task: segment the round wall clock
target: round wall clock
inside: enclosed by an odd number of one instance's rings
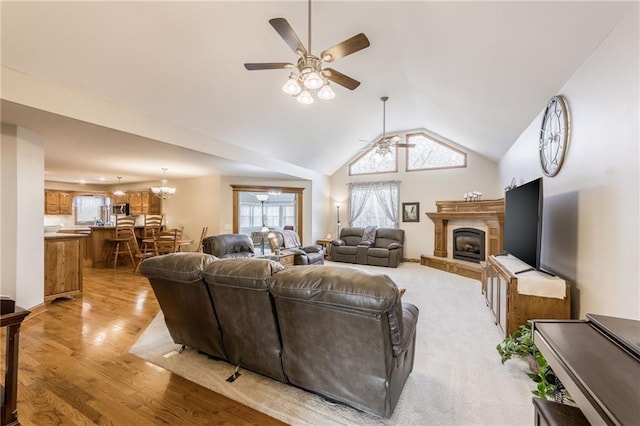
[[[541,168],[546,176],[553,177],[558,173],[563,164],[567,150],[569,134],[569,121],[567,105],[563,97],[559,95],[551,98],[548,103],[543,118],[540,132],[539,145],[539,155]]]

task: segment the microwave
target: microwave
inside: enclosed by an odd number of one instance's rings
[[[129,203],[117,203],[112,205],[112,214],[115,215],[129,215]]]

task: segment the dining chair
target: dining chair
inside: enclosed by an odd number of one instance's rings
[[[133,246],[134,256],[136,262],[134,262],[134,274],[138,273],[142,261],[148,258],[155,256],[154,244],[153,243],[153,238],[151,238],[151,243],[148,245],[150,249],[149,251],[142,251],[137,241],[137,238],[133,238],[131,244]]]
[[[148,214],[144,216],[144,226],[142,234],[142,238],[140,246],[140,251],[143,253],[154,253],[153,242],[153,235],[161,231],[164,224],[165,218],[165,214],[155,215]]]
[[[157,255],[162,255],[171,253],[175,253],[178,249],[179,245],[182,235],[182,228],[172,228],[174,229],[165,230],[154,234],[153,239],[154,253],[157,257]]]
[[[207,236],[208,232],[208,227],[203,227],[199,241],[197,246],[194,251],[198,252],[202,252],[203,250],[203,241],[206,236]]]
[[[115,269],[117,265],[118,257],[123,254],[128,254],[133,264],[135,265],[135,261],[132,248],[133,240],[135,241],[135,233],[134,233],[136,217],[134,216],[124,216],[116,218],[116,223],[114,233],[116,237],[107,239],[106,242],[110,245],[106,263],[108,267],[108,264],[113,257],[113,268]]]

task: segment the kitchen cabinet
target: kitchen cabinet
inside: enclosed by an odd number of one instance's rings
[[[44,261],[45,265],[44,300],[48,302],[57,298],[64,297],[68,297],[82,293],[82,263],[81,242],[88,236],[81,234],[45,233],[45,257]]]
[[[68,215],[72,214],[71,203],[71,194],[67,192],[49,190],[45,190],[45,214],[49,214],[53,215],[57,214],[62,215]]]
[[[138,192],[129,192],[129,210],[131,215],[138,215],[142,214],[142,199],[141,192],[137,191]]]
[[[122,194],[124,195],[112,195],[112,204],[123,203],[125,203],[129,201],[129,198],[127,193]]]
[[[129,202],[130,214],[134,215],[149,214],[161,214],[162,212],[161,200],[150,192],[152,191],[137,191],[128,193],[129,197]]]

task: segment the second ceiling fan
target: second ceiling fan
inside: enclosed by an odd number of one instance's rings
[[[401,143],[401,138],[396,135],[388,137],[386,135],[386,103],[390,97],[384,96],[379,99],[383,102],[383,116],[382,137],[378,140],[374,142],[369,142],[371,145],[365,149],[368,151],[374,149],[374,153],[381,156],[385,156],[390,153],[392,147],[399,148],[404,148],[415,147],[415,144],[409,143]]]
[[[283,87],[285,93],[295,96],[300,103],[309,104],[315,102],[309,90],[318,90],[317,95],[320,99],[331,99],[336,96],[329,84],[329,81],[336,83],[348,89],[353,90],[359,86],[360,82],[331,68],[323,68],[323,63],[329,63],[359,51],[371,45],[368,39],[362,32],[338,44],[323,51],[319,56],[311,54],[311,0],[308,1],[308,47],[306,48],[300,40],[293,29],[285,18],[273,18],[268,21],[287,44],[299,57],[296,63],[284,62],[260,63],[244,63],[246,70],[292,69],[288,82]]]

